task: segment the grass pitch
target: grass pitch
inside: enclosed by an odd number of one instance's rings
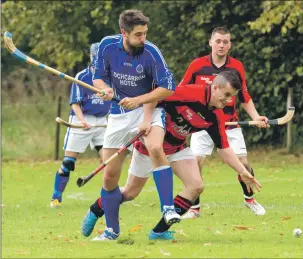
[[[159,221],[160,215],[158,196],[152,179],[151,178],[141,194],[136,200],[123,204],[120,211],[121,234],[119,241],[96,243],[81,235],[81,226],[82,220],[90,204],[99,196],[102,179],[101,173],[79,190],[75,183],[79,176],[86,175],[98,166],[98,161],[78,158],[75,172],[71,172],[71,178],[63,197],[63,208],[50,210],[49,205],[53,187],[54,175],[61,162],[48,161],[42,162],[2,162],[2,258],[187,258],[191,257],[232,258],[274,258],[278,257],[303,258],[303,236],[297,238],[292,235],[293,228],[303,228],[303,204],[302,200],[303,168],[302,157],[281,154],[282,151],[250,152],[249,160],[255,171],[257,178],[263,186],[261,193],[256,195],[257,200],[267,209],[266,216],[256,216],[249,210],[243,206],[243,197],[236,173],[218,159],[216,155],[207,161],[203,174],[206,188],[201,200],[202,205],[201,217],[195,220],[185,220],[170,229],[176,231],[176,241],[149,241],[147,237],[149,230]],[[104,229],[104,219],[99,220],[91,237],[95,236]],[[175,177],[175,195],[182,188],[182,184]],[[126,163],[120,184],[125,184],[128,162]]]

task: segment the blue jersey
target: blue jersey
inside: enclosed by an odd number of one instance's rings
[[[145,41],[143,53],[137,56],[130,55],[123,49],[123,39],[122,35],[107,36],[101,40],[96,58],[93,61],[93,65],[96,69],[93,75],[93,79],[101,79],[110,84],[108,85],[114,89],[114,98],[112,101],[111,114],[117,114],[124,113],[129,111],[118,105],[118,101],[126,97],[136,97],[151,92],[156,87],[162,87],[171,90],[175,90],[175,85],[173,80],[173,76],[168,67],[159,49],[149,41]]]
[[[107,115],[109,111],[110,107],[110,101],[105,101],[96,95],[96,93],[73,82],[70,94],[70,104],[79,104],[83,114],[88,115],[93,115],[97,117],[101,117]],[[90,85],[93,85],[92,78],[92,73],[89,67],[80,72],[76,75],[76,79],[84,82]],[[69,114],[74,115],[75,114],[72,108]]]

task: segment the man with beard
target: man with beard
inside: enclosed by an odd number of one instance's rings
[[[163,141],[165,133],[165,113],[164,109],[155,105],[159,101],[173,94],[175,89],[173,77],[159,49],[150,42],[146,41],[149,19],[140,10],[127,10],[120,14],[119,23],[121,34],[103,38],[100,44],[97,57],[93,62],[96,69],[93,78],[93,86],[103,91],[99,96],[106,100],[112,100],[108,123],[104,138],[103,151],[103,160],[107,160],[129,141],[135,135],[137,130],[145,132],[144,141],[152,160],[154,179],[159,193],[163,215],[167,224],[172,224],[180,221],[180,217],[174,209],[173,194],[173,175],[172,170],[163,150]],[[121,153],[113,163],[109,163],[105,168],[103,176],[103,186],[100,193],[105,213],[106,223],[106,230],[94,240],[114,240],[118,238],[120,232],[119,221],[119,209],[122,197],[118,183],[126,153]],[[89,210],[86,215],[85,219],[88,223],[96,221],[96,215]]]
[[[167,119],[166,124],[166,132],[164,140],[164,150],[176,176],[181,180],[184,185],[183,190],[175,197],[174,202],[177,213],[183,215],[191,206],[195,200],[202,192],[204,188],[203,182],[196,159],[191,150],[186,144],[186,138],[190,133],[206,130],[210,135],[225,162],[235,170],[250,190],[260,190],[261,186],[257,180],[253,177],[243,165],[229,146],[225,130],[225,124],[223,108],[238,92],[241,88],[241,84],[238,76],[234,71],[225,71],[217,75],[211,85],[198,85],[194,84],[182,85],[177,86],[175,94],[165,99],[164,105],[165,105]],[[142,141],[136,142],[134,151],[129,169],[129,175],[125,187],[121,188],[124,202],[134,199],[142,190],[152,170],[152,164],[148,152]],[[149,232],[149,240],[170,240],[174,238],[172,232],[168,231],[170,227],[162,216],[158,224]],[[89,236],[93,230],[98,218],[102,217],[105,214],[100,197],[90,208],[91,212],[96,215],[96,221],[91,224],[84,220],[82,226],[82,235]]]

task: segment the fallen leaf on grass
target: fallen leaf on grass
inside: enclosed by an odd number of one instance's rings
[[[135,241],[132,239],[119,239],[117,243],[119,244],[128,245],[133,245]]]
[[[1,203],[1,207],[6,207],[8,205],[2,204]]]
[[[215,233],[215,235],[221,235],[222,233],[218,230],[216,230]]]
[[[31,253],[27,251],[15,251],[15,254],[22,255],[28,255]]]
[[[74,242],[74,240],[67,238],[65,238],[65,241],[68,242]]]
[[[143,227],[141,224],[136,225],[138,226],[132,228],[128,230],[129,233],[133,232],[137,232],[141,230]]]
[[[291,216],[284,216],[280,218],[283,220],[287,220],[291,219]]]
[[[137,207],[141,207],[141,205],[135,203],[131,203],[133,207],[134,206]]]
[[[242,230],[253,230],[256,228],[252,227],[249,227],[241,225],[233,225],[234,228]]]
[[[172,254],[168,251],[166,251],[161,248],[160,251],[163,255],[168,256],[170,256]]]
[[[88,242],[81,242],[77,244],[80,246],[88,246]]]
[[[180,230],[176,230],[176,234],[177,233],[181,235],[189,237],[188,236],[188,235],[184,233],[184,230],[182,229],[178,229]]]
[[[64,215],[60,212],[59,214],[58,212],[58,216],[60,216]]]
[[[210,242],[208,243],[204,243],[204,246],[211,246],[213,244]]]

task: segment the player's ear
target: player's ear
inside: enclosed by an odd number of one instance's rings
[[[229,49],[227,50],[230,50],[232,45],[232,42],[230,42],[229,45]]]
[[[121,33],[123,37],[125,37],[127,33],[125,29],[121,29]]]
[[[212,47],[212,39],[209,39],[209,46]]]
[[[214,91],[215,89],[216,91],[219,87],[219,85],[215,84],[213,86]]]

